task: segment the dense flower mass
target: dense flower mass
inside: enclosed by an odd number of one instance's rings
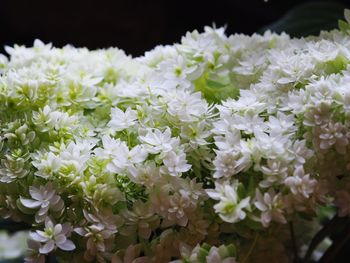
[[[206,27],[204,33],[187,33],[178,44],[157,47],[139,58],[132,58],[117,48],[92,51],[68,46],[57,48],[37,40],[30,49],[22,46],[6,47],[8,57],[0,55],[0,216],[28,223],[33,227],[28,244],[27,262],[44,262],[47,254],[54,252],[60,262],[237,262],[261,262],[261,257],[271,262],[290,262],[293,246],[289,229],[293,223],[299,249],[310,241],[306,233],[315,229],[315,219],[322,208],[333,208],[341,216],[349,216],[350,209],[350,25],[343,22],[339,31],[323,32],[318,36],[299,39],[267,32],[263,35],[225,35],[224,30]]]

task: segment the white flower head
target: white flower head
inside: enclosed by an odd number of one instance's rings
[[[140,141],[144,143],[145,147],[149,153],[153,154],[162,153],[167,153],[175,149],[179,146],[180,142],[178,138],[175,138],[171,137],[171,131],[169,127],[168,127],[163,132],[157,129],[153,130],[148,130],[146,134],[147,135],[141,136],[139,137]]]
[[[39,242],[43,244],[39,249],[40,254],[48,254],[56,248],[58,248],[64,251],[71,251],[76,248],[73,242],[67,238],[71,231],[72,230],[70,224],[66,223],[62,225],[58,224],[54,225],[54,224],[48,216],[45,220],[45,226],[44,231],[40,230],[30,233],[30,237],[35,241]]]
[[[125,129],[129,129],[131,127],[136,123],[137,117],[137,112],[128,107],[125,111],[125,112],[118,108],[112,108],[111,111],[111,119],[107,126],[111,127],[113,130],[117,131],[121,131]]]
[[[250,204],[250,197],[246,197],[241,200],[238,196],[237,189],[237,185],[228,185],[227,183],[221,184],[217,183],[215,184],[216,188],[214,189],[206,190],[209,197],[215,200],[220,200],[214,207],[215,210],[219,215],[222,220],[226,222],[233,223],[243,220],[246,216],[246,212],[243,209],[247,208]]]
[[[52,183],[48,182],[45,186],[41,186],[37,187],[32,186],[29,188],[29,192],[32,198],[32,199],[25,198],[20,196],[20,203],[27,208],[32,209],[39,209],[35,215],[35,219],[37,223],[43,222],[47,218],[49,211],[58,214],[62,214],[64,207],[64,203],[60,196],[56,192],[56,191],[53,187]]]
[[[183,173],[188,171],[191,167],[191,165],[187,163],[186,156],[186,154],[182,152],[178,153],[173,152],[175,151],[171,151],[167,153],[163,159],[164,167],[162,167],[161,172],[163,173],[167,173],[173,176],[177,176],[182,174]]]
[[[272,220],[281,223],[285,223],[287,222],[285,217],[283,213],[283,202],[280,194],[275,194],[275,193],[272,188],[267,192],[265,192],[263,196],[258,188],[256,191],[256,200],[253,204],[262,212],[261,215],[261,219],[262,225],[267,228]]]

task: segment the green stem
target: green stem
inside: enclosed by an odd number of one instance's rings
[[[258,234],[256,233],[252,244],[251,247],[250,247],[248,252],[246,256],[242,261],[242,263],[245,263],[248,259],[252,253],[255,246],[258,238]]]

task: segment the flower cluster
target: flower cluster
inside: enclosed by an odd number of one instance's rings
[[[44,262],[47,255],[53,251],[61,262],[194,262],[260,262],[262,257],[287,262],[291,261],[289,223],[316,218],[320,207],[335,207],[340,216],[349,216],[350,209],[350,24],[343,22],[340,30],[321,32],[319,36],[298,39],[267,32],[263,35],[225,35],[223,28],[205,28],[204,33],[187,33],[178,44],[157,47],[138,58],[132,58],[117,48],[92,51],[68,46],[57,48],[37,40],[31,48],[21,46],[5,47],[9,57],[0,55],[0,216],[32,225],[26,260],[30,262]],[[296,232],[304,232],[314,228],[313,224],[294,225]],[[305,234],[297,241],[300,248],[309,242]],[[265,246],[277,248],[272,251]]]

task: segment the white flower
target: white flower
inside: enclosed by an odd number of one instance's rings
[[[321,150],[327,150],[333,146],[334,144],[336,151],[340,154],[345,154],[346,152],[346,146],[348,145],[349,141],[350,133],[348,133],[344,125],[343,124],[338,122],[336,123],[329,122],[329,123],[323,125],[315,128],[315,137],[316,135],[315,141],[318,145]]]
[[[265,103],[258,101],[258,95],[249,90],[241,90],[240,92],[240,96],[237,100],[229,99],[223,102],[222,105],[223,106],[219,105],[216,106],[219,110],[222,117],[225,117],[230,116],[235,112],[253,112],[258,113],[264,110],[265,106]]]
[[[167,104],[167,110],[170,115],[177,117],[180,121],[187,122],[195,121],[203,117],[207,114],[208,110],[208,105],[206,101],[201,98],[202,94],[198,92],[196,93],[190,94],[184,91],[178,91],[175,93],[170,93]]]
[[[216,151],[216,157],[213,163],[215,166],[215,172],[213,176],[214,178],[229,177],[249,168],[251,164],[251,157],[249,153],[250,152],[242,151],[242,153],[238,147],[237,151],[236,149],[229,151]]]
[[[167,173],[173,176],[177,176],[182,174],[181,173],[187,172],[191,167],[191,165],[187,163],[186,156],[186,154],[182,152],[178,153],[176,153],[173,151],[166,153],[165,157],[163,159],[164,167],[162,167],[161,172],[163,173]]]
[[[237,263],[236,259],[233,257],[228,257],[221,254],[223,254],[221,249],[214,246],[212,246],[209,251],[208,255],[206,257],[206,262],[209,263],[215,263],[219,262],[224,263]],[[224,257],[226,258],[223,258]]]
[[[113,164],[121,170],[122,170],[131,166],[132,165],[136,164],[141,163],[146,159],[148,154],[147,151],[145,151],[143,147],[139,145],[137,145],[126,153],[126,159],[124,160],[120,160],[123,158],[113,159],[112,162]]]
[[[208,128],[209,124],[205,121],[202,121],[198,123],[190,123],[186,125],[181,126],[181,135],[180,133],[181,138],[185,138],[185,139],[189,140],[191,147],[195,148],[198,146],[207,145],[208,143],[206,139],[212,134]]]
[[[215,183],[215,189],[210,189],[206,190],[209,197],[215,200],[221,201],[214,206],[215,211],[219,214],[220,218],[226,222],[233,223],[243,220],[246,216],[246,212],[242,210],[249,206],[250,197],[248,197],[241,199],[238,196],[237,189],[237,185],[232,185]]]
[[[305,175],[303,166],[299,166],[295,168],[295,170],[293,176],[288,177],[285,179],[285,183],[290,189],[293,194],[296,195],[300,194],[301,195],[305,198],[309,198],[310,194],[312,194],[314,191],[317,182],[315,179],[311,179],[309,174]]]
[[[24,258],[25,262],[30,263],[45,263],[45,255],[41,254],[39,251],[39,250],[41,247],[41,243],[33,240],[32,239],[28,239],[27,244],[28,242],[28,247],[26,257]]]
[[[292,147],[292,151],[295,153],[296,165],[303,165],[307,160],[311,158],[314,154],[313,150],[310,149],[306,147],[306,140],[300,140],[302,141],[297,140],[299,141],[295,141]]]
[[[131,181],[132,181],[138,184],[144,185],[148,188],[150,188],[157,184],[158,179],[159,180],[160,176],[160,172],[159,167],[156,166],[154,162],[149,163],[141,165],[132,166],[128,168],[129,173],[128,175]]]
[[[186,60],[183,56],[179,55],[173,59],[166,60],[163,62],[159,64],[159,71],[164,72],[164,78],[169,79],[178,79],[176,78],[184,79],[188,78],[191,80],[198,78],[200,76],[201,72],[200,68],[195,64],[191,66],[188,65]]]
[[[87,163],[91,156],[91,148],[93,148],[95,144],[94,142],[89,140],[81,141],[77,140],[76,142],[71,142],[66,146],[64,145],[59,155],[61,162],[61,169],[59,172],[60,176],[66,177],[73,181],[78,180],[83,173],[87,167]]]
[[[133,204],[133,208],[132,211],[125,209],[122,214],[126,221],[128,226],[133,226],[137,228],[138,234],[141,237],[147,239],[150,237],[152,230],[154,230],[159,224],[159,218],[150,207],[150,203],[145,203],[139,200],[138,200]]]
[[[241,139],[241,134],[239,130],[237,129],[232,130],[234,131],[225,131],[223,132],[224,136],[216,136],[214,137],[215,141],[215,145],[221,150],[227,151],[228,150],[237,149],[237,147],[245,142],[242,140]],[[213,130],[216,132],[217,131],[216,129],[217,127]]]
[[[315,106],[309,107],[305,113],[304,112],[305,117],[303,123],[304,125],[312,127],[316,125],[321,125],[330,121],[331,110],[331,106],[328,102],[320,101],[322,102],[318,102]]]
[[[272,136],[265,133],[260,130],[255,130],[255,139],[252,139],[252,143],[255,149],[252,150],[252,154],[258,156],[259,153],[263,157],[267,158],[276,159],[282,158],[286,160],[291,160],[295,158],[288,150],[292,143],[290,139],[287,137],[279,135],[280,136]]]
[[[37,223],[43,222],[47,218],[49,211],[59,214],[63,212],[64,207],[64,203],[60,196],[56,194],[56,190],[53,187],[52,183],[48,182],[45,186],[41,186],[37,187],[32,186],[28,189],[30,194],[33,199],[23,198],[25,197],[20,197],[20,201],[22,205],[28,208],[33,209],[39,209],[35,215],[35,219]]]
[[[283,202],[280,194],[275,194],[275,192],[271,189],[267,192],[265,192],[263,196],[258,188],[256,191],[256,200],[253,204],[262,212],[261,215],[261,220],[262,224],[264,227],[268,227],[272,219],[273,220],[277,222],[285,224],[287,222],[285,217],[283,214]]]
[[[54,173],[58,172],[61,166],[61,159],[51,152],[38,152],[32,155],[33,160],[32,164],[39,170],[34,174],[38,176],[46,179],[53,175]]]
[[[84,255],[84,260],[92,261],[96,256],[99,257],[99,254],[106,252],[107,248],[107,241],[112,238],[117,231],[115,223],[116,223],[115,216],[110,217],[108,214],[105,216],[101,215],[99,217],[89,213],[85,210],[83,210],[84,217],[88,223],[84,226],[75,228],[74,232],[86,238],[86,249]]]
[[[33,112],[33,121],[34,123],[41,132],[45,132],[54,130],[58,131],[62,129],[65,129],[69,131],[73,131],[75,129],[78,122],[78,118],[75,116],[69,116],[68,113],[59,111],[53,111],[48,104],[42,109],[41,109],[37,112]]]
[[[187,194],[183,193],[184,194],[178,194],[176,193],[170,197],[169,202],[169,206],[168,211],[167,218],[170,222],[174,222],[179,225],[183,227],[187,225],[188,221],[188,214],[194,211],[195,207],[192,203],[190,198]],[[163,222],[163,227],[167,224],[170,224],[167,222]]]
[[[297,128],[296,129],[294,115],[286,115],[278,111],[277,116],[278,117],[271,116],[269,117],[269,121],[267,124],[269,133],[273,136],[276,136],[282,134],[286,136],[291,135],[295,133]]]
[[[96,148],[94,151],[96,156],[97,156],[104,159],[109,159],[113,158],[113,156],[117,155],[121,148],[127,147],[126,144],[119,139],[115,139],[109,136],[105,135],[101,138],[103,148]]]
[[[259,185],[264,188],[272,186],[275,183],[281,184],[288,175],[288,167],[286,163],[275,159],[269,159],[267,160],[267,164],[268,165],[259,167],[264,174],[265,179],[260,182]]]
[[[312,42],[307,44],[308,51],[315,59],[322,63],[336,59],[339,53],[339,46],[332,42],[328,40],[321,40],[317,42]]]
[[[117,108],[112,108],[111,111],[111,119],[107,126],[111,127],[113,130],[117,131],[121,131],[129,128],[135,124],[137,119],[137,112],[128,107],[124,113],[121,109]]]
[[[45,220],[45,226],[44,231],[39,230],[30,233],[30,237],[35,241],[45,244],[38,249],[41,254],[47,254],[54,250],[57,247],[62,250],[67,251],[71,251],[76,248],[73,242],[66,237],[71,233],[71,228],[70,224],[66,223],[62,225],[58,224],[54,225],[50,218],[48,216]]]
[[[132,166],[136,164],[141,163],[148,157],[148,153],[142,145],[138,145],[130,150],[125,142],[118,139],[114,139],[108,136],[105,136],[102,138],[103,148],[99,148],[95,149],[95,154],[100,157],[109,160],[106,168],[108,172],[115,173],[120,173],[124,171]]]
[[[169,127],[162,132],[160,130],[156,129],[152,130],[148,130],[146,135],[142,136],[139,136],[140,141],[144,143],[146,148],[148,152],[152,154],[156,154],[161,152],[163,153],[167,153],[178,147],[179,143],[179,139],[171,137],[171,131]]]
[[[230,125],[235,128],[239,130],[243,131],[248,134],[252,134],[256,130],[264,130],[266,129],[266,125],[262,118],[255,112],[251,111],[247,111],[249,112],[245,112],[243,116],[237,115],[232,116],[230,119]]]

